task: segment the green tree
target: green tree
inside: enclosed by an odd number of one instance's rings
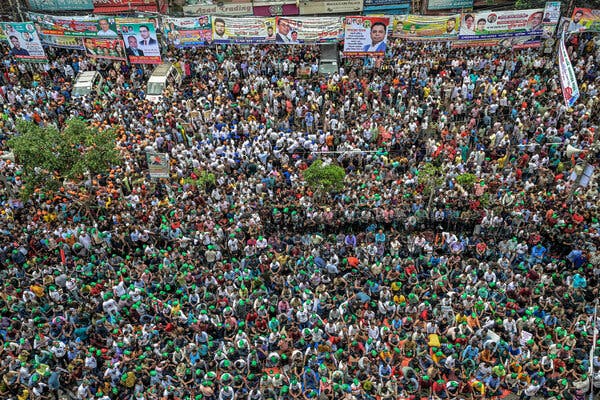
[[[214,174],[204,170],[199,170],[195,169],[194,172],[196,178],[185,178],[183,183],[189,184],[195,186],[204,190],[212,188],[216,185],[216,177]]]
[[[23,193],[24,197],[29,197],[36,188],[46,192],[53,192],[62,186],[64,181],[77,181],[82,179],[85,173],[98,174],[108,172],[111,167],[120,163],[121,158],[116,146],[116,136],[114,130],[101,130],[91,126],[81,119],[75,118],[67,121],[66,127],[61,131],[54,127],[41,127],[31,122],[21,121],[17,123],[17,135],[9,140],[8,144],[15,155],[17,162],[21,164],[25,183]]]
[[[303,177],[311,189],[317,192],[324,193],[334,192],[342,190],[344,187],[345,172],[343,168],[337,165],[330,164],[326,165],[320,160],[315,160],[303,173]]]
[[[431,163],[425,163],[422,168],[419,169],[418,174],[418,181],[423,184],[423,195],[428,196],[434,193],[436,189],[442,185],[444,181],[442,168]]]
[[[464,187],[466,189],[472,189],[473,186],[477,178],[474,174],[468,173],[459,174],[456,178],[457,183]]]

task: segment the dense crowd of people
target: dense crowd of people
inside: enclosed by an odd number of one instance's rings
[[[515,395],[526,398],[581,399],[598,385],[599,351],[592,352],[597,331],[594,311],[600,285],[598,186],[595,180],[579,186],[582,168],[598,164],[598,49],[591,38],[579,34],[567,44],[582,94],[573,109],[564,106],[555,55],[535,49],[476,48],[456,49],[449,43],[389,42],[385,59],[344,59],[338,74],[318,75],[318,46],[218,46],[167,50],[165,55],[186,77],[181,87],[169,87],[158,104],[144,100],[150,67],[94,60],[78,52],[49,49],[51,63],[33,67],[5,58],[2,67],[0,238],[0,397],[8,399],[266,399],[483,399]],[[19,164],[8,157],[7,140],[15,134],[18,120],[61,127],[74,116],[102,129],[115,128],[122,164],[50,195],[39,190],[27,201],[18,196],[24,180]],[[308,186],[301,173],[317,159],[345,168],[344,190],[325,194]],[[74,100],[70,92],[77,73],[99,69],[107,80],[99,92]],[[150,179],[145,154],[147,149],[169,154],[170,179]],[[199,183],[204,173],[213,173],[216,181]]]

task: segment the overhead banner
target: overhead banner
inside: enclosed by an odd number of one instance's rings
[[[7,37],[10,48],[10,53],[15,59],[26,62],[47,62],[47,58],[45,54],[44,50],[34,26],[31,22],[20,23],[12,22],[8,22],[4,23],[0,23],[0,27],[3,32],[3,36]]]
[[[463,40],[505,38],[510,37],[543,35],[543,17],[544,11],[541,9],[533,9],[531,10],[505,11],[472,13],[463,14],[459,32],[459,39]]]
[[[559,0],[555,2],[547,2],[545,5],[543,21],[543,25],[554,25],[558,24],[560,17],[561,2]]]
[[[212,39],[214,43],[223,44],[233,43],[242,44],[265,43],[275,43],[275,18],[258,18],[250,17],[240,18],[212,17]]]
[[[205,15],[224,16],[253,16],[253,9],[251,1],[246,3],[230,3],[208,4],[202,4],[183,6],[184,15],[189,16]]]
[[[282,1],[260,0],[253,0],[253,14],[256,16],[266,17],[285,16],[296,16],[300,13],[297,1]]]
[[[84,50],[83,39],[76,37],[71,37],[55,35],[41,35],[40,37],[43,45],[60,48],[80,50]]]
[[[460,21],[460,14],[442,17],[413,15],[398,16],[394,17],[392,37],[414,40],[449,40],[457,38]]]
[[[161,64],[161,58],[159,45],[156,34],[155,27],[152,23],[138,24],[140,23],[120,23],[119,28],[123,37],[125,52],[130,63],[135,64]]]
[[[411,4],[411,0],[364,0],[363,12],[364,14],[391,15],[404,15],[410,13]]]
[[[55,16],[32,13],[28,13],[34,24],[37,31],[42,34],[66,36],[87,37],[110,38],[117,38],[118,36],[116,24],[114,18],[110,17],[92,18],[88,17],[70,16]]]
[[[159,0],[93,0],[95,14],[114,14],[134,12],[143,12],[162,13],[166,12],[167,1]]]
[[[167,38],[168,42],[176,47],[190,47],[209,44],[212,40],[212,27],[209,15],[191,18],[179,18],[163,17],[162,21],[163,25],[163,31]]]
[[[361,13],[363,10],[363,0],[320,0],[316,1],[310,0],[301,0],[299,3],[299,15],[305,15],[318,14],[322,15],[335,14],[342,14],[340,13],[350,14]]]
[[[120,39],[104,39],[84,38],[84,45],[88,55],[93,58],[98,58],[114,60],[126,60],[126,58],[123,41]]]
[[[561,2],[557,1],[555,2],[547,2],[544,9],[543,28],[546,37],[553,37],[555,33],[557,24],[558,24],[560,17]]]
[[[428,0],[427,10],[447,10],[452,9],[456,10],[463,9],[473,9],[473,0]]]
[[[149,166],[149,173],[151,178],[169,178],[169,161],[167,153],[162,153],[147,151],[146,153],[148,168]]]
[[[559,73],[563,96],[565,103],[567,107],[572,107],[579,97],[580,94],[574,70],[565,47],[565,33],[563,31],[559,45],[558,53]]]
[[[344,55],[349,57],[364,56],[383,56],[387,48],[387,33],[390,22],[389,17],[366,16],[352,16],[345,18],[344,41]]]
[[[587,8],[575,8],[572,15],[568,30],[570,32],[580,32],[587,31],[600,32],[600,10],[596,10]]]
[[[33,10],[50,12],[69,11],[92,11],[94,7],[92,0],[28,0],[30,10]]]
[[[342,27],[342,19],[338,17],[321,17],[317,18],[303,17],[305,18],[276,17],[276,23],[277,27],[276,42],[280,44],[326,43],[334,43],[340,40],[343,34]]]

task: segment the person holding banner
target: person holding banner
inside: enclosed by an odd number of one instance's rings
[[[385,52],[387,47],[385,42],[387,27],[383,22],[378,21],[378,22],[373,23],[370,30],[371,44],[368,44],[363,47],[363,50],[367,52]]]

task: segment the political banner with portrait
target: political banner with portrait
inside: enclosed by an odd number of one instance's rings
[[[548,38],[549,37],[553,37],[556,31],[556,28],[560,19],[561,1],[555,1],[553,2],[547,2],[545,6],[544,12],[543,23],[544,36]]]
[[[554,1],[552,2],[547,2],[545,5],[543,23],[545,25],[557,25],[560,19],[561,3],[560,1]]]
[[[72,37],[57,35],[40,35],[42,44],[48,46],[59,48],[71,49],[80,50],[85,50],[83,43],[83,38],[76,37]]]
[[[293,17],[277,17],[276,22],[277,27],[276,40],[277,44],[292,44],[315,43],[336,43],[341,39],[343,34],[342,25],[342,18],[338,17],[301,17],[297,18]]]
[[[154,179],[157,178],[169,178],[169,173],[170,171],[168,154],[151,151],[146,151],[146,155],[149,172],[150,177]]]
[[[370,16],[351,16],[345,17],[344,40],[344,55],[349,57],[364,56],[383,56],[387,48],[387,33],[390,22],[390,17]]]
[[[212,17],[212,42],[219,44],[223,44],[234,43],[238,44],[271,43],[275,43],[275,18],[271,17],[264,18],[252,17],[237,18],[217,17]]]
[[[114,17],[98,17],[76,16],[56,16],[33,13],[28,13],[38,33],[53,35],[85,37],[114,38],[118,37],[117,29]]]
[[[47,58],[43,48],[42,44],[33,24],[30,22],[19,23],[15,22],[7,22],[5,23],[0,23],[0,28],[5,36],[7,37],[10,48],[10,54],[16,59],[26,62],[47,62]]]
[[[198,16],[200,17],[180,18],[164,17],[162,20],[163,32],[166,36],[169,43],[179,48],[190,47],[209,44],[212,40],[212,28],[210,16]]]
[[[578,7],[574,9],[568,29],[568,32],[583,32],[585,31],[600,32],[600,10],[591,9],[587,8],[580,8]]]
[[[462,48],[485,47],[490,47],[499,46],[508,49],[514,50],[530,48],[536,48],[541,46],[543,41],[540,36],[533,37],[527,36],[520,37],[514,37],[498,39],[494,38],[489,39],[469,40],[457,40],[452,42],[452,48]]]
[[[543,9],[532,9],[528,10],[488,12],[470,13],[463,14],[459,31],[459,39],[464,40],[495,39],[523,36],[538,36],[543,34]]]
[[[542,36],[539,35],[535,36],[522,36],[509,38],[505,38],[500,40],[499,45],[515,50],[516,49],[537,48],[541,46],[543,40]]]
[[[400,38],[412,40],[451,40],[457,38],[460,21],[460,14],[455,15],[441,16],[403,15],[394,17],[393,25],[392,36],[396,38]]]
[[[119,28],[124,42],[126,54],[130,63],[135,64],[161,64],[161,59],[160,50],[158,40],[156,34],[155,26],[151,23],[120,23]]]
[[[158,21],[156,17],[116,17],[115,22],[118,30],[120,30],[121,25],[126,24],[146,24],[150,23],[155,27],[155,31],[158,31],[159,27]]]
[[[115,60],[121,60],[126,61],[126,56],[123,41],[120,39],[83,38],[87,55],[93,58],[97,58]]]

